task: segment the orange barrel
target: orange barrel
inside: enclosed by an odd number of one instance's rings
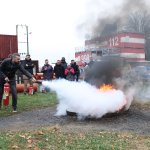
[[[25,92],[24,91],[24,84],[17,84],[16,86],[18,94],[19,93]],[[37,83],[33,83],[33,88],[35,92],[38,90],[38,84]],[[29,86],[29,83],[27,89],[28,87],[28,92],[29,90],[30,84]]]
[[[24,84],[17,84],[16,87],[18,93],[24,92]]]

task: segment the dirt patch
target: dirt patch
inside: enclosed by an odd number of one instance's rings
[[[12,130],[16,131],[21,130],[32,130],[43,127],[47,127],[55,125],[60,125],[63,131],[72,132],[81,132],[79,131],[86,132],[95,132],[104,130],[109,131],[124,131],[150,135],[150,110],[148,109],[142,109],[138,107],[133,106],[127,111],[120,114],[110,115],[104,117],[100,119],[92,119],[88,118],[83,120],[78,120],[76,116],[68,116],[56,117],[55,115],[56,111],[56,107],[51,107],[43,109],[26,112],[7,117],[0,117],[0,131],[5,131]]]

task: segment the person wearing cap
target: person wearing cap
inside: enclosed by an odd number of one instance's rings
[[[65,58],[66,57],[62,57],[61,61],[61,65],[64,67],[65,70],[67,68],[67,64]]]
[[[15,53],[11,55],[11,58],[8,58],[4,59],[0,65],[0,108],[1,110],[2,102],[3,95],[4,89],[4,84],[7,82],[9,82],[12,95],[12,106],[13,112],[17,112],[17,95],[16,84],[15,75],[17,70],[19,70],[24,74],[30,79],[34,82],[37,80],[32,76],[32,74],[27,71],[20,62],[20,55],[17,53]]]
[[[67,67],[67,64],[65,58],[66,57],[62,57],[61,61],[61,65],[64,69],[64,71]],[[64,78],[66,78],[65,74],[64,73]]]

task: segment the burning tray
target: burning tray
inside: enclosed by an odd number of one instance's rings
[[[75,112],[73,112],[66,110],[66,114],[69,116],[77,116],[77,113]]]
[[[101,117],[111,117],[122,114],[128,111],[128,110],[125,110],[125,107],[124,107],[118,111],[112,113],[107,113],[107,114],[105,114],[104,116]],[[78,114],[76,112],[73,112],[66,110],[66,114],[67,114],[67,116],[78,116]],[[87,118],[91,118],[90,116],[87,116]],[[93,118],[93,117],[92,118]]]

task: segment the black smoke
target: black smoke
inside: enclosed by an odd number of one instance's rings
[[[95,61],[93,65],[92,66],[87,68],[85,72],[85,81],[89,83],[98,87],[99,87],[103,84],[111,84],[115,85],[115,82],[114,82],[116,78],[121,78],[122,76],[122,71],[124,67],[126,64],[126,60],[124,58],[118,57],[104,57],[99,61]]]
[[[98,15],[98,17],[97,22],[93,25],[91,33],[95,36],[104,36],[109,34],[115,33],[120,30],[124,30],[138,33],[139,28],[141,28],[140,26],[144,26],[142,28],[144,28],[142,32],[145,33],[145,29],[146,31],[148,27],[146,24],[150,23],[149,20],[149,7],[146,2],[145,0],[125,0],[127,1],[122,1],[122,4],[115,9],[115,12],[109,12],[110,14],[109,16],[105,16],[105,14],[103,14],[99,13],[94,15]],[[108,5],[111,5],[111,3],[109,0]],[[100,8],[102,7],[98,6],[96,6]],[[106,10],[106,14],[108,10]],[[100,0],[96,0],[98,1]],[[141,17],[142,15],[142,19]],[[141,22],[142,20],[142,24]],[[140,25],[139,23],[140,21]],[[113,1],[112,2],[113,4]],[[134,21],[131,21],[132,20]]]
[[[149,0],[120,0],[118,3],[120,2],[120,4],[116,5],[113,3],[117,3],[117,0],[109,0],[105,2],[106,1],[98,0],[89,0],[87,4],[87,18],[83,19],[82,23],[80,23],[77,27],[79,33],[83,33],[84,31],[85,38],[89,40],[92,39],[99,37],[105,36],[119,32],[126,31],[126,32],[139,33],[143,33],[145,36],[145,54],[146,60],[150,60],[150,5],[148,4]],[[109,10],[101,7],[101,3],[106,3],[106,5],[110,5],[116,9]],[[90,14],[89,15],[88,10],[94,10],[90,12],[95,12],[95,14]],[[92,19],[97,17],[96,21]],[[97,10],[97,12],[94,11]]]

